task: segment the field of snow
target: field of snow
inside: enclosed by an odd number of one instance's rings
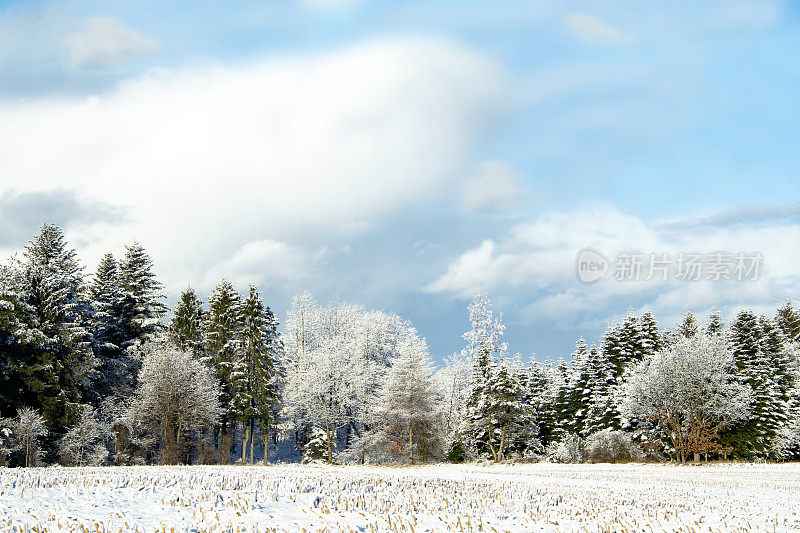
[[[386,467],[256,466],[73,468],[0,469],[0,531],[306,531],[590,531],[800,531],[800,464],[772,465],[741,464],[701,466],[648,465],[531,465]]]

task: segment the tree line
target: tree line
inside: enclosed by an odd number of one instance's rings
[[[45,224],[22,251],[0,267],[0,464],[30,466],[41,464],[203,464],[295,459],[359,463],[488,460],[615,461],[619,460],[796,459],[800,454],[800,316],[788,302],[771,318],[744,309],[727,326],[716,313],[701,325],[690,312],[674,330],[660,329],[652,314],[629,315],[611,325],[595,346],[579,339],[570,359],[524,362],[519,354],[510,355],[503,339],[505,327],[486,294],[478,294],[468,308],[469,328],[463,336],[464,348],[434,369],[426,343],[410,322],[394,314],[336,300],[322,306],[307,292],[294,297],[282,327],[254,284],[243,295],[225,278],[204,299],[190,286],[182,292],[170,314],[148,253],[137,242],[126,246],[123,258],[106,253],[92,276],[87,276],[59,227]]]

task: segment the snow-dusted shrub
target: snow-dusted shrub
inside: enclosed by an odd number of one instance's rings
[[[545,450],[545,457],[549,462],[566,463],[580,463],[584,461],[585,455],[585,441],[576,435],[568,434],[559,441],[550,443]]]
[[[327,432],[317,427],[313,427],[310,438],[304,449],[302,462],[307,463],[315,461],[323,461],[327,459],[328,455],[328,445]]]
[[[644,455],[641,449],[635,444],[627,433],[621,431],[609,430],[602,430],[591,435],[586,439],[585,454],[585,461],[593,463],[619,463],[639,461],[644,460]]]
[[[13,430],[13,421],[9,419],[0,418],[0,466],[6,466],[9,456],[13,451],[14,447]]]
[[[84,406],[75,425],[70,428],[59,440],[59,455],[63,463],[70,466],[100,465],[105,462],[109,455],[109,452],[105,445],[105,441],[109,433],[109,427],[99,419],[95,410],[88,406]]]

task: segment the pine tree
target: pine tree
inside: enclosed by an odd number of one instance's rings
[[[202,361],[213,370],[221,385],[220,401],[224,412],[221,422],[221,459],[224,465],[229,461],[229,450],[232,444],[229,424],[236,416],[236,408],[233,401],[239,370],[237,366],[241,358],[241,299],[232,283],[225,278],[217,284],[208,300],[208,308],[203,325],[204,335],[204,353]]]
[[[270,430],[276,425],[281,399],[281,387],[283,383],[285,372],[283,361],[284,357],[284,350],[282,341],[277,329],[278,322],[270,308],[265,306],[263,313],[263,333],[254,358],[253,382],[254,405],[256,417],[260,425],[264,444],[264,463],[268,462],[268,439]]]
[[[250,460],[253,461],[254,421],[258,418],[264,440],[265,462],[268,456],[268,432],[275,419],[274,415],[279,393],[279,383],[281,347],[277,331],[277,323],[270,309],[265,307],[257,288],[251,283],[248,296],[241,304],[241,328],[240,339],[241,349],[231,377],[233,384],[233,402],[235,417],[243,424],[242,441],[242,461],[245,461],[248,442],[250,446]]]
[[[174,311],[169,327],[170,338],[178,349],[191,353],[197,358],[202,358],[203,340],[203,323],[204,317],[203,304],[192,287],[187,287],[181,294]]]
[[[99,364],[98,370],[93,376],[92,393],[89,399],[93,405],[99,405],[101,398],[120,393],[124,390],[132,394],[135,375],[138,370],[138,362],[132,359],[122,348],[127,339],[123,322],[124,316],[124,297],[117,263],[112,254],[106,253],[101,260],[89,288],[89,292],[94,310],[93,321],[93,349],[98,358]]]
[[[648,356],[658,352],[663,343],[662,336],[659,332],[656,320],[650,312],[647,312],[638,318],[630,312],[621,324],[612,323],[604,336],[602,344],[602,351],[603,355],[610,366],[613,379],[612,389],[618,390],[623,384],[626,372]],[[625,420],[614,402],[609,399],[607,408],[612,410],[603,416],[608,419],[611,425],[608,429],[618,430],[622,429],[635,430],[630,420]],[[613,395],[615,391],[611,390],[608,395]]]
[[[486,416],[484,411],[486,391],[496,357],[505,357],[507,345],[501,340],[505,328],[500,319],[493,316],[492,304],[485,293],[479,293],[468,308],[472,328],[463,335],[467,343],[464,353],[472,365],[470,392],[467,403],[467,414],[462,431],[466,443],[476,455],[488,453],[488,443],[492,433],[482,422]]]
[[[108,253],[103,256],[90,286],[89,290],[95,311],[94,318],[95,329],[94,334],[95,345],[98,352],[108,355],[116,355],[125,339],[121,324],[122,312],[121,307],[123,296],[117,263],[112,254]]]
[[[28,357],[14,365],[27,403],[41,408],[43,415],[56,435],[66,427],[77,413],[87,390],[88,379],[97,363],[91,348],[90,322],[92,309],[83,280],[83,270],[78,261],[74,250],[69,247],[60,229],[46,223],[25,248],[23,260],[15,263],[11,282],[19,306],[14,308],[28,316],[16,318],[30,327],[23,329],[25,337],[34,342],[24,349]]]
[[[614,369],[596,347],[592,346],[589,350],[587,360],[587,375],[586,388],[583,393],[583,399],[588,411],[584,417],[583,429],[580,435],[586,437],[599,431],[612,428],[619,414],[613,400],[615,389]]]
[[[556,409],[559,421],[558,426],[561,433],[578,434],[583,431],[585,418],[588,412],[590,400],[588,385],[591,369],[588,364],[589,353],[586,343],[582,337],[576,343],[576,347],[572,354],[572,361],[571,366],[566,375],[564,386],[560,388],[556,402]]]
[[[705,329],[706,332],[711,335],[720,335],[724,333],[724,324],[721,319],[720,311],[713,310],[709,318],[709,322],[706,324]]]
[[[126,247],[126,253],[119,265],[119,271],[123,296],[123,326],[126,336],[126,345],[139,340],[143,342],[165,328],[159,319],[166,313],[167,308],[161,301],[164,297],[162,284],[156,280],[152,260],[138,241]]]
[[[684,315],[683,320],[681,324],[678,329],[679,334],[686,338],[692,338],[697,334],[699,330],[696,318],[691,312],[686,312]]]
[[[504,364],[492,368],[485,388],[479,402],[479,407],[475,412],[481,415],[475,419],[474,424],[486,434],[485,446],[495,461],[501,461],[507,457],[508,450],[518,448],[525,445],[526,426],[532,422],[532,408],[522,402],[523,390],[513,371]]]
[[[786,338],[790,342],[796,343],[800,342],[800,313],[796,310],[794,308],[790,300],[788,302],[778,309],[776,319],[778,325]]]
[[[732,349],[740,383],[749,387],[752,393],[749,419],[723,435],[723,440],[734,448],[735,453],[742,457],[757,457],[778,456],[786,454],[791,446],[791,439],[783,438],[782,428],[786,427],[794,418],[796,400],[794,399],[796,378],[790,367],[791,362],[786,351],[784,334],[775,322],[764,317],[758,318],[750,310],[743,310],[736,318],[731,326],[729,341]]]

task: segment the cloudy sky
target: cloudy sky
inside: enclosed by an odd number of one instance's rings
[[[188,283],[205,293],[224,275],[243,288],[252,280],[281,316],[293,294],[308,288],[321,302],[336,297],[408,316],[428,339],[436,358],[460,349],[468,301],[476,291],[487,290],[505,316],[510,349],[541,358],[568,353],[579,334],[594,342],[609,322],[632,310],[652,309],[661,322],[671,325],[687,309],[703,315],[716,306],[726,317],[744,305],[769,314],[786,299],[800,297],[800,61],[800,9],[790,1],[635,3],[635,7],[606,2],[298,0],[227,2],[0,1],[0,252],[4,258],[21,247],[45,220],[63,226],[90,272],[106,250],[119,254],[135,237],[152,253],[158,274],[174,298]],[[720,253],[762,253],[758,280],[614,280],[614,261],[618,253]],[[586,247],[600,252],[611,263],[608,278],[583,284],[576,274],[576,256]]]

